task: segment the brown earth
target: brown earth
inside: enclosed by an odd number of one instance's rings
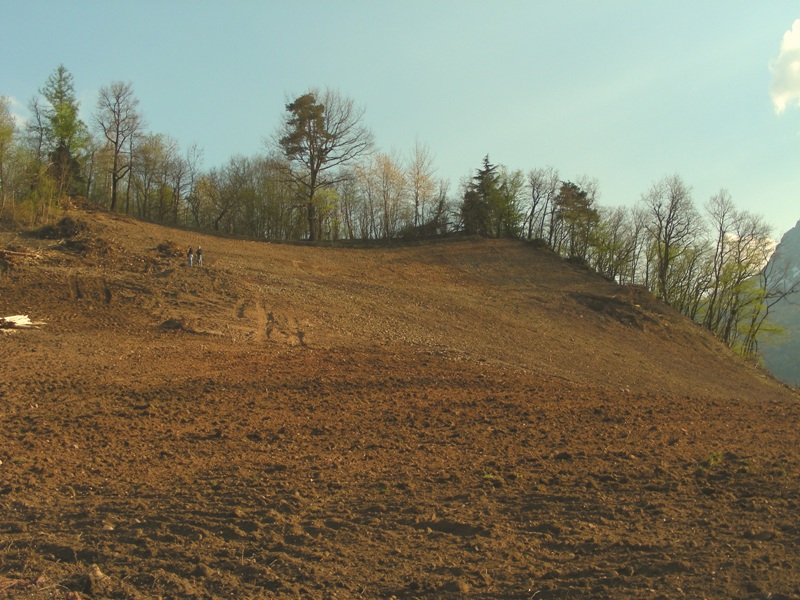
[[[800,598],[800,411],[797,394],[736,357],[709,335],[640,289],[617,286],[532,244],[509,241],[464,240],[380,248],[332,248],[228,240],[146,224],[100,212],[72,211],[65,225],[46,232],[51,239],[1,231],[0,276],[0,317],[25,313],[44,326],[0,334],[0,597],[33,598]],[[185,267],[184,250],[199,243],[206,251],[204,267]]]

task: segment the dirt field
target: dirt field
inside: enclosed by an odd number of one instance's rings
[[[46,239],[0,231],[0,248],[17,252],[0,259],[0,317],[27,313],[41,328],[0,334],[0,596],[12,598],[687,598],[800,598],[800,408],[797,395],[737,358],[700,329],[638,289],[621,288],[529,244],[507,241],[454,241],[373,249],[315,247],[226,240],[164,228],[102,213],[76,211]],[[185,267],[184,250],[199,243],[205,251],[205,266]]]

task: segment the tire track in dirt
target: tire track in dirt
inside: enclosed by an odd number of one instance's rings
[[[235,314],[237,319],[242,319],[245,317],[246,309],[249,303],[249,300],[245,300],[238,303],[236,307]]]
[[[276,342],[283,342],[292,346],[299,345],[306,346],[305,334],[297,320],[291,317],[283,317],[277,318],[273,312],[268,310],[263,300],[256,298],[248,298],[237,303],[234,310],[235,318],[243,323],[240,329],[247,331],[246,335],[257,342],[264,343],[269,341]]]
[[[256,320],[257,324],[255,332],[255,339],[259,342],[266,342],[268,339],[268,318],[262,301],[257,299],[255,302],[256,316]]]
[[[214,289],[202,277],[206,270],[184,268],[181,256],[161,258],[152,248],[160,240],[176,238],[176,248],[198,242],[195,234],[120,218],[114,236],[126,253],[83,255],[41,242],[47,260],[18,265],[0,277],[0,316],[24,308],[51,325],[2,337],[0,390],[0,599],[134,597],[408,598],[800,598],[800,536],[796,516],[800,485],[800,404],[795,393],[770,384],[647,294],[612,286],[586,271],[526,244],[487,240],[358,251],[202,238],[220,259]],[[118,217],[79,213],[99,228]],[[152,330],[155,318],[174,320],[177,328]],[[104,281],[115,294],[112,302],[103,305]],[[212,327],[225,333],[200,336]]]
[[[245,333],[246,336],[258,342],[265,342],[268,338],[267,321],[268,319],[263,304],[260,300],[253,298],[247,298],[237,302],[234,312],[235,319],[242,324],[237,328]],[[255,318],[255,324],[252,323]]]

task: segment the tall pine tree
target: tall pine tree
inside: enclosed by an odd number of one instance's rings
[[[490,163],[488,155],[483,158],[483,165],[472,179],[465,192],[461,208],[461,220],[466,233],[476,235],[490,236],[495,235],[493,224],[493,215],[500,196],[499,179],[496,166]]]
[[[44,141],[49,162],[49,170],[56,183],[59,194],[76,194],[80,192],[82,151],[88,146],[89,135],[87,127],[79,117],[79,104],[76,98],[72,74],[62,64],[50,75],[40,93],[47,102],[44,112]]]

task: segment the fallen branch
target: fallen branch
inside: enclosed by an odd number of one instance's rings
[[[13,315],[15,316],[0,317],[0,329],[22,329],[37,328],[42,325],[44,325],[44,322],[34,322],[26,315]]]
[[[15,251],[0,249],[0,257],[20,257],[37,258],[41,258],[41,254],[37,252],[25,252]]]

